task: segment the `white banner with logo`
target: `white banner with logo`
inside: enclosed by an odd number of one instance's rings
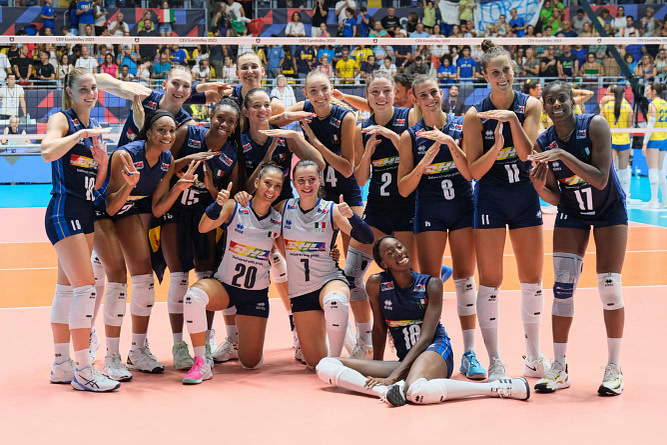
[[[523,18],[526,23],[533,26],[537,23],[542,6],[544,0],[501,0],[497,1],[482,1],[474,11],[475,29],[482,32],[487,24],[497,24],[499,20],[500,15],[505,15],[506,23],[509,23],[511,19],[510,10],[515,8],[519,17]]]
[[[441,16],[443,22],[450,25],[456,25],[460,24],[459,13],[459,5],[460,4],[444,0],[438,3]]]

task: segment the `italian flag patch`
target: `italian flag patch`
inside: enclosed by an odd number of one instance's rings
[[[317,230],[319,228],[323,229],[326,228],[326,222],[316,222],[315,221],[314,226]]]

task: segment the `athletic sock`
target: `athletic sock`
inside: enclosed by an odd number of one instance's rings
[[[351,368],[345,366],[340,360],[330,357],[326,357],[321,360],[316,368],[318,376],[322,381],[328,384],[350,390],[356,392],[374,396],[381,397],[386,393],[388,387],[383,385],[377,385],[371,388],[366,388],[365,385],[367,378],[359,372]]]
[[[357,336],[360,338],[364,345],[372,345],[372,322],[368,321],[370,322],[357,323]]]
[[[120,341],[120,337],[106,337],[106,345],[107,355],[111,355],[111,354],[115,353],[120,355],[119,347]]]
[[[88,353],[88,349],[87,348],[82,350],[76,351],[74,351],[75,362],[76,364],[76,368],[80,370],[90,365],[90,361]]]
[[[54,362],[59,364],[70,359],[70,343],[54,343]]]
[[[196,357],[205,357],[205,352],[206,348],[204,344],[203,346],[194,346],[193,348],[195,356]]]
[[[521,309],[527,355],[527,360],[532,362],[539,356],[540,328],[541,319],[544,305],[543,298],[542,283],[520,283],[521,293]]]
[[[173,343],[175,344],[179,343],[183,341],[183,332],[174,333],[176,332],[172,333],[173,339]]]
[[[473,396],[486,395],[493,395],[491,389],[493,384],[487,383],[476,383],[443,378],[428,380],[421,378],[414,381],[409,387],[407,393],[407,399],[414,403],[423,404],[439,403],[446,400],[457,399]]]
[[[554,360],[556,361],[564,366],[567,364],[566,359],[567,343],[555,343],[553,344],[554,350]]]
[[[132,333],[132,345],[131,350],[135,350],[139,348],[143,348],[145,344],[145,341],[147,337],[147,333]]]
[[[475,345],[475,329],[463,329],[462,332],[464,349],[464,353],[474,351]]]
[[[238,344],[239,335],[238,330],[236,325],[228,325],[230,324],[226,325],[226,333],[231,342],[235,344]]]
[[[622,338],[611,338],[607,337],[608,351],[608,364],[613,364],[620,365],[620,354],[622,342]]]
[[[480,285],[477,297],[477,305],[478,321],[490,361],[496,358],[500,358],[498,342],[498,308],[499,288],[491,287]]]

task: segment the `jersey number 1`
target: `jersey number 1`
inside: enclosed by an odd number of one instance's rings
[[[519,182],[520,171],[519,170],[518,166],[515,164],[504,164],[506,170],[508,175],[508,179],[509,183],[515,183]]]

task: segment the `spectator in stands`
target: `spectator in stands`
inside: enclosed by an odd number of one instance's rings
[[[162,79],[160,80],[166,79],[166,75],[171,69],[172,65],[166,52],[160,54],[159,61],[153,65],[151,76],[152,79]]]
[[[284,75],[281,74],[276,77],[276,86],[271,90],[271,95],[278,98],[282,103],[286,110],[297,102],[294,92],[291,86],[287,85],[287,81]]]
[[[462,23],[466,23],[469,21],[473,21],[474,10],[477,8],[476,0],[460,0],[459,5],[459,18]]]
[[[81,47],[81,57],[77,58],[75,65],[78,68],[82,68],[86,69],[92,73],[96,73],[98,65],[96,58],[91,56],[89,51],[88,46],[85,45]]]
[[[19,118],[16,116],[11,116],[9,119],[9,126],[4,128],[4,135],[15,135],[20,134],[24,135],[28,133],[21,127],[19,123]],[[2,142],[3,145],[20,145],[22,141],[16,140],[3,139]],[[25,144],[30,144],[32,143],[30,139],[25,139]]]
[[[124,15],[122,11],[118,11],[116,20],[110,23],[108,29],[109,27],[109,34],[112,36],[130,36],[129,30],[129,26],[124,20]],[[146,26],[144,22],[144,30]]]
[[[83,36],[88,37],[94,37],[94,29],[93,25],[86,24],[84,27],[84,31]],[[89,55],[94,55],[95,53],[95,44],[91,43],[89,44],[85,44],[81,45],[84,46],[88,47]]]
[[[314,69],[316,59],[316,55],[315,51],[312,46],[301,46],[296,51],[293,56],[293,64],[296,68],[298,78],[305,79],[308,73]]]
[[[319,62],[315,68],[318,72],[322,72],[323,73],[327,76],[331,78],[333,75],[333,67],[329,61],[329,57],[325,54],[324,54],[318,59],[318,63]]]
[[[611,53],[609,49],[606,49],[604,58],[602,63],[604,72],[606,77],[616,77],[620,76],[621,72],[619,65],[614,58]]]
[[[644,54],[639,62],[636,66],[633,74],[638,77],[640,77],[642,84],[646,85],[651,82],[655,80],[655,78],[658,74],[657,66],[656,66],[654,58],[649,54]]]
[[[408,35],[412,34],[416,29],[417,24],[420,23],[418,14],[415,12],[410,12],[408,15],[408,19],[404,26],[405,31],[406,29],[407,35]]]
[[[107,20],[107,9],[103,5],[102,0],[94,0],[93,6],[93,12],[95,31],[95,35],[99,36],[102,35],[103,29]]]
[[[457,77],[462,88],[468,88],[472,87],[472,82],[474,75],[475,68],[477,64],[475,60],[470,57],[471,50],[469,46],[464,46],[462,50],[462,56],[458,58],[457,63]]]
[[[506,23],[506,16],[502,13],[499,17],[498,22],[495,26],[498,37],[507,37],[507,28],[505,27]]]
[[[219,9],[214,16],[211,23],[211,27],[214,33],[218,37],[229,37],[229,28],[231,25],[231,19],[228,18],[227,13],[227,3],[219,3]],[[219,35],[217,34],[219,31]]]
[[[425,63],[422,56],[419,55],[415,57],[414,63],[410,64],[409,66],[405,68],[404,72],[408,75],[415,77],[422,74],[427,74],[430,72],[430,68],[427,63]]]
[[[152,44],[147,44],[143,43],[145,44],[139,45],[138,51],[142,61],[152,60],[152,61],[156,58],[158,50],[158,45]],[[142,37],[159,37],[160,35],[158,31],[154,26],[150,18],[146,18],[142,20],[143,25],[142,29],[137,32],[137,36]]]
[[[192,68],[193,79],[197,81],[204,82],[210,80],[211,76],[211,72],[208,59],[200,59],[198,63]]]
[[[523,69],[522,76],[525,77],[539,77],[540,73],[540,60],[536,56],[536,51],[534,47],[527,47],[525,51],[525,59],[522,65]]]
[[[152,71],[152,67],[155,62],[151,60],[147,60],[149,61],[140,62],[137,67],[137,74],[135,78],[138,82],[145,86],[150,86]]]
[[[427,33],[424,29],[424,23],[418,22],[415,27],[415,31],[409,34],[410,39],[418,39],[416,38],[423,39],[430,38],[431,34]],[[425,45],[412,45],[412,51],[415,57],[419,54],[421,54],[425,48]]]
[[[510,11],[511,18],[509,24],[511,25],[513,33],[518,37],[523,37],[526,33],[527,24],[523,18],[518,16],[517,10],[513,7]]]
[[[383,61],[378,70],[387,73],[388,75],[395,76],[397,73],[397,69],[396,65],[392,63],[392,59],[388,57],[383,60]]]
[[[103,63],[99,66],[99,73],[105,73],[113,77],[113,78],[117,78],[119,74],[119,70],[118,66],[115,61],[113,55],[109,52],[107,52],[104,57]]]
[[[346,48],[342,50],[342,56],[341,60],[338,60],[335,66],[335,74],[341,84],[349,84],[354,82],[353,79],[359,75],[359,68],[355,60],[350,57],[349,50]]]
[[[608,9],[607,9],[603,7],[598,10],[597,16],[598,14],[598,21],[603,27],[605,23],[610,23],[613,19]],[[610,34],[611,37],[614,34]]]
[[[546,50],[541,61],[540,70],[540,77],[546,77],[553,78],[558,77],[558,63],[555,56],[555,50],[553,46],[549,46]]]
[[[586,48],[582,45],[581,44],[577,44],[573,46],[572,52],[577,58],[579,62],[579,67],[580,67],[584,64],[586,60],[586,56],[588,52]]]
[[[370,56],[374,55],[373,51],[365,45],[361,44],[353,49],[351,53],[352,58],[356,61],[358,66],[361,67],[361,64]]]
[[[311,18],[312,28],[312,37],[326,37],[322,35],[322,24],[326,30],[326,26],[328,11],[328,9],[325,5],[325,0],[316,0],[313,7],[312,12]]]
[[[71,0],[66,14],[69,22],[69,32],[74,36],[79,36],[79,27],[78,29],[79,21],[79,16],[77,13],[77,0]]]
[[[355,37],[357,30],[357,20],[353,17],[354,9],[349,7],[345,9],[345,18],[339,25],[339,29],[343,37]]]
[[[321,23],[319,29],[319,37],[324,38],[330,38],[331,36],[330,32],[328,30],[326,23]]]
[[[243,8],[240,3],[233,0],[226,0],[227,4],[226,12],[230,16],[231,20],[237,20],[241,18],[246,16]]]
[[[368,37],[370,28],[372,24],[372,20],[370,15],[366,7],[361,7],[359,15],[356,19],[358,28],[357,32],[359,37]]]
[[[161,36],[171,36],[173,31],[172,27],[172,23],[174,19],[174,14],[173,10],[169,6],[169,2],[165,0],[162,4],[162,8],[159,12],[159,31]]]
[[[409,45],[396,45],[393,47],[395,56],[396,63],[396,67],[399,72],[403,72],[413,61],[413,46]],[[398,38],[405,38],[405,31],[401,29],[398,33]]]
[[[360,76],[365,79],[374,71],[380,67],[376,64],[375,55],[369,55],[366,60],[361,63],[360,70]]]
[[[45,51],[40,51],[39,54],[40,58],[40,62],[35,65],[35,79],[40,80],[40,86],[55,86],[55,70],[53,66],[49,61],[49,53]]]
[[[52,0],[45,0],[44,4],[41,9],[40,14],[41,19],[42,17],[43,23],[43,28],[50,28],[53,34],[54,28],[54,20],[56,20],[56,17],[54,9],[52,6]]]
[[[177,65],[187,65],[188,59],[189,61],[189,56],[188,52],[184,49],[180,48],[178,44],[172,45],[171,54],[170,53],[171,58],[170,62]]]
[[[33,70],[33,59],[28,56],[28,47],[24,45],[19,48],[19,56],[13,59],[12,69],[18,80],[19,85],[29,85]]]
[[[271,79],[276,78],[281,72],[282,66],[284,62],[285,58],[285,53],[281,45],[269,45],[266,52],[267,52],[268,66],[266,72],[267,78]]]
[[[641,18],[640,23],[641,35],[645,37],[650,37],[659,36],[658,32],[662,27],[660,21],[655,18],[654,15],[655,11],[652,7],[648,7],[646,11],[645,16]]]
[[[584,83],[596,83],[598,78],[605,75],[603,66],[597,62],[596,57],[594,53],[590,52],[586,54],[586,59],[585,63],[581,65],[578,75],[584,80]]]
[[[589,17],[585,16],[585,11],[581,8],[579,8],[574,18],[572,18],[572,24],[573,30],[578,34],[576,35],[581,35],[584,30],[584,23],[592,23]]]
[[[27,114],[26,102],[25,101],[24,90],[20,85],[16,85],[16,74],[10,73],[7,77],[7,81],[6,86],[0,87],[0,105],[3,105],[0,109],[0,119],[8,119],[12,116],[20,116],[19,111],[19,106],[22,111],[24,116]]]
[[[665,83],[665,79],[667,78],[667,51],[663,48],[659,50],[659,51],[656,57],[656,68],[658,71],[658,76],[656,80],[661,83]]]
[[[557,63],[558,77],[561,79],[566,79],[571,80],[579,71],[579,61],[577,57],[572,53],[572,49],[571,45],[563,45],[563,54],[558,59]]]
[[[624,57],[624,60],[628,67],[631,73],[634,75],[635,68],[637,64],[637,62],[635,59],[634,55],[631,53],[626,53]]]
[[[450,54],[444,54],[440,60],[440,64],[437,70],[437,78],[440,79],[440,84],[444,86],[453,85],[457,76],[457,68],[452,64],[452,60]]]
[[[458,116],[462,116],[465,112],[465,105],[463,101],[459,96],[459,89],[457,85],[453,85],[449,87],[448,97],[442,101],[442,109],[444,113],[451,114]]]
[[[149,9],[145,9],[142,15],[141,20],[138,21],[137,26],[137,33],[140,31],[147,29],[149,30],[153,28],[154,28],[153,23],[151,12]],[[149,20],[149,25],[151,26],[146,27],[147,23],[144,21]]]
[[[573,30],[571,21],[567,20],[563,20],[561,24],[561,29],[558,34],[562,34],[565,37],[576,37],[579,35]]]
[[[56,78],[59,80],[64,80],[65,76],[72,70],[73,66],[69,62],[69,55],[64,51],[60,57],[58,66],[56,70]]]
[[[134,80],[135,76],[129,71],[129,66],[124,64],[121,68],[119,76],[119,80],[126,81],[130,81]]]
[[[6,54],[0,51],[0,86],[4,86],[7,77],[9,73],[11,73],[12,68],[8,58]]]
[[[379,21],[375,21],[373,25],[373,29],[369,32],[369,37],[373,38],[386,37],[390,35],[388,31],[384,29],[383,28],[382,23]]]
[[[95,21],[94,16],[92,5],[92,1],[86,0],[82,0],[77,3],[76,13],[79,17],[78,25],[79,29],[79,35],[85,35],[85,25],[89,25],[94,26]],[[93,36],[94,34],[94,28],[93,30]]]
[[[560,30],[562,25],[562,21],[564,20],[564,15],[562,10],[558,8],[554,8],[552,12],[552,16],[550,20],[549,18],[548,24],[551,28],[551,35],[555,36]],[[545,37],[549,36],[545,32]]]
[[[235,83],[238,81],[238,77],[236,73],[236,65],[233,60],[231,56],[226,56],[224,62],[224,70],[223,68],[224,80],[228,83]]]
[[[288,37],[305,37],[306,35],[305,29],[303,24],[301,21],[301,14],[296,11],[292,14],[290,22],[286,25],[285,34]]]
[[[387,32],[391,37],[395,37],[398,30],[401,27],[399,19],[395,14],[395,8],[389,7],[387,10],[387,16],[383,17],[380,22],[381,28]],[[377,30],[377,26],[375,23],[373,28]]]
[[[346,20],[346,8],[351,8],[356,11],[357,6],[355,0],[342,0],[335,3],[335,13],[337,18],[337,22],[339,25]]]
[[[625,29],[628,28],[628,21],[624,11],[624,6],[618,6],[616,11],[616,15],[612,22],[612,29],[615,36],[619,37],[625,35]]]
[[[132,49],[129,45],[125,45],[122,50],[121,54],[118,55],[117,59],[120,60],[119,65],[122,68],[123,65],[127,65],[131,74],[136,77],[137,73],[137,62],[140,60],[136,53]]]

